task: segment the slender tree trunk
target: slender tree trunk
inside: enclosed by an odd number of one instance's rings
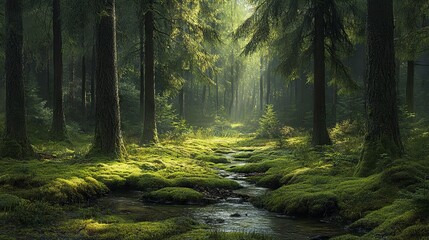
[[[368,52],[367,58],[368,66],[366,93],[367,119],[367,130],[361,159],[358,165],[356,174],[359,176],[367,176],[380,171],[391,161],[389,158],[380,158],[381,154],[387,154],[392,157],[397,157],[402,155],[403,151],[403,147],[400,135],[398,120],[398,115],[395,68],[394,30],[393,7],[393,0],[377,0],[379,1],[368,0],[367,40]]]
[[[81,106],[82,122],[85,123],[86,119],[86,112],[87,114],[86,105],[86,57],[84,52],[81,57],[81,78],[82,82],[81,83]],[[83,24],[82,29],[82,51],[85,51],[85,42],[84,33],[85,27]]]
[[[30,144],[27,136],[26,125],[25,100],[25,95],[23,75],[23,45],[22,0],[6,0],[5,11],[5,26],[6,30],[5,49],[5,64],[6,86],[6,127],[3,142],[0,146],[0,157],[9,157],[19,159],[34,157],[34,152]]]
[[[259,89],[260,97],[259,95],[260,105],[260,113],[262,114],[264,110],[263,97],[264,88],[263,75],[263,64],[264,60],[262,56],[260,59],[260,74],[259,85]]]
[[[125,148],[123,142],[120,123],[120,115],[118,89],[117,67],[116,34],[115,0],[105,0],[100,11],[100,17],[97,28],[97,42],[96,55],[97,59],[96,70],[96,94],[97,92],[96,105],[95,139],[92,152],[96,154],[100,154],[115,157],[122,157],[125,153]]]
[[[216,89],[216,114],[219,114],[219,86],[218,75],[217,73],[215,77]]]
[[[205,116],[206,112],[206,107],[207,91],[207,86],[205,85],[203,86],[202,95],[202,108],[201,110],[202,116]]]
[[[337,121],[337,111],[338,95],[338,87],[336,82],[335,81],[333,88],[333,95],[332,108],[333,124],[336,125]]]
[[[63,105],[63,94],[62,90],[63,76],[62,46],[62,32],[61,28],[60,5],[60,0],[53,0],[53,50],[54,78],[53,109],[53,117],[51,133],[54,140],[63,140],[67,139],[66,134],[65,121]]]
[[[185,86],[183,86],[179,93],[179,114],[182,119],[185,119]]]
[[[144,76],[145,72],[144,65],[145,58],[144,53],[144,40],[145,42],[144,35],[144,23],[142,18],[139,23],[139,49],[140,55],[139,53],[140,59],[140,109],[140,114],[142,122],[144,119],[144,104],[145,97],[144,99],[145,85],[145,80]],[[139,14],[143,14],[143,9],[141,9]],[[143,4],[140,4],[141,8],[143,8]]]
[[[50,62],[51,58],[50,57],[49,50],[47,47],[46,52],[46,72],[46,96],[47,106],[51,106],[52,99],[51,96],[51,91],[50,74]]]
[[[92,51],[92,55],[91,60],[92,61],[91,66],[91,84],[90,89],[91,107],[90,105],[91,111],[91,117],[92,119],[95,115],[95,111],[96,95],[95,91],[96,89],[95,84],[96,66],[96,48],[95,33],[94,35]],[[94,27],[94,34],[96,31],[96,27]]]
[[[229,104],[229,115],[232,120],[233,112],[235,110],[233,110],[235,95],[235,87],[234,70],[234,64],[235,60],[233,50],[231,53],[231,67],[230,71],[231,91],[231,98]]]
[[[322,1],[315,1],[316,12],[315,13],[314,22],[315,33],[313,45],[314,51],[314,94],[313,117],[313,128],[312,145],[328,145],[332,143],[328,134],[326,123],[326,114],[325,91],[326,86],[325,79],[325,22],[324,17],[325,5],[326,3]]]
[[[158,142],[156,123],[155,104],[155,85],[154,46],[154,9],[153,11],[154,4],[154,0],[148,0],[149,4],[149,9],[145,15],[145,104],[144,125],[142,137],[142,144],[149,144]]]
[[[73,110],[77,108],[74,108],[75,98],[74,94],[75,90],[74,88],[75,72],[75,61],[73,53],[71,55],[71,59],[69,65],[69,73],[68,92],[68,100],[66,103],[66,107],[67,105],[69,110],[71,109]]]
[[[415,62],[413,61],[408,61],[407,64],[407,74],[406,93],[406,99],[407,109],[410,113],[414,112],[414,86],[415,66]]]
[[[267,64],[266,79],[267,89],[266,100],[266,104],[271,104],[271,71],[271,64],[269,59],[267,56]]]

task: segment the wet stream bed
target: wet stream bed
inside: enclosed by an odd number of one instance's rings
[[[231,197],[214,204],[206,205],[173,205],[151,204],[143,203],[140,199],[142,192],[135,191],[127,192],[114,192],[100,199],[97,203],[99,206],[110,209],[116,214],[133,221],[159,221],[174,217],[181,217],[186,216],[192,218],[201,223],[207,224],[217,230],[222,231],[258,232],[273,235],[275,239],[325,239],[329,237],[340,235],[345,233],[344,227],[323,222],[318,219],[304,218],[295,218],[276,214],[253,206],[250,202],[246,201],[246,197]],[[258,187],[246,180],[246,176],[242,174],[238,174],[223,170],[219,170],[219,175],[223,177],[231,179],[239,183],[242,187],[234,192],[239,196],[246,196],[250,197],[262,195],[269,191],[267,188]],[[231,163],[227,167],[246,164],[244,161],[235,161],[233,154],[241,153],[239,152],[225,154]]]

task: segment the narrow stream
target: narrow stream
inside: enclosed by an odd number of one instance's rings
[[[277,239],[325,239],[325,238],[339,235],[345,232],[343,227],[330,224],[324,223],[316,219],[306,219],[294,218],[283,216],[261,209],[255,207],[250,203],[240,198],[230,198],[218,203],[203,206],[199,205],[162,205],[148,204],[144,203],[139,200],[141,192],[127,192],[125,193],[115,192],[99,200],[98,205],[111,209],[116,214],[135,221],[155,221],[164,220],[173,217],[188,216],[202,223],[207,224],[220,231],[230,231],[253,232],[264,233],[272,235]],[[241,195],[252,196],[257,196],[267,193],[268,189],[255,186],[247,181],[245,175],[233,173],[223,170],[219,170],[219,174],[223,177],[231,179],[239,183],[243,187],[235,192]],[[242,165],[246,163],[234,160],[233,154],[237,154],[241,152],[235,152],[224,155],[232,162],[227,166]]]

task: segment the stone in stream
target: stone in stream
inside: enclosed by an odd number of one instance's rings
[[[229,216],[231,217],[241,217],[241,214],[237,213],[234,213]]]

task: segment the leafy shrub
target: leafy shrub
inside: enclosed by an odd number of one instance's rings
[[[173,106],[169,101],[169,96],[162,96],[158,95],[156,98],[156,118],[157,130],[160,135],[166,138],[178,138],[183,136],[191,130],[187,125],[185,120],[180,119]]]
[[[257,136],[260,138],[273,138],[278,137],[280,133],[279,122],[276,114],[272,105],[267,105],[266,109],[263,115],[260,119],[259,122],[259,128],[257,131]]]
[[[26,103],[26,111],[28,118],[29,124],[36,126],[49,126],[51,122],[52,116],[52,110],[46,106],[46,101],[42,100],[38,95],[38,90],[34,83],[30,83],[26,88],[26,95],[25,99]]]
[[[351,136],[362,136],[364,133],[364,125],[362,122],[356,121],[346,120],[339,123],[337,123],[335,127],[331,130],[330,134],[333,139],[336,140],[344,139]]]

